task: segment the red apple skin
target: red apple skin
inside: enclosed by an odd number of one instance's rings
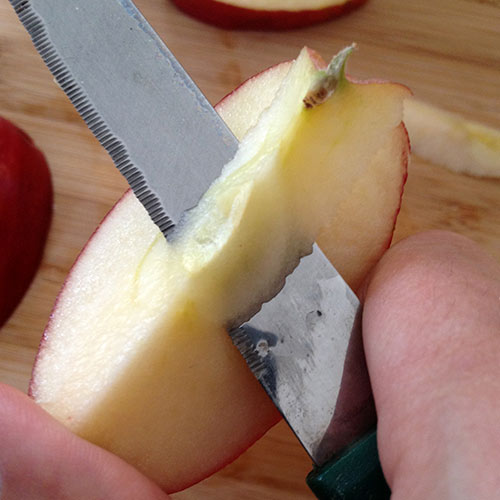
[[[272,31],[294,29],[322,22],[332,18],[340,16],[349,12],[364,4],[368,0],[346,0],[344,4],[312,10],[307,8],[299,11],[277,10],[256,10],[234,6],[214,0],[172,0],[177,7],[198,20],[225,29],[252,30],[267,30]]]
[[[2,180],[0,186],[0,327],[5,323],[23,297],[39,267],[46,241],[52,214],[53,191],[50,172],[44,156],[27,134],[6,119],[0,117],[0,176]]]

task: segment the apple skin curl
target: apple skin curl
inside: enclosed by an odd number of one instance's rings
[[[0,240],[0,327],[5,323],[23,297],[39,267],[51,221],[52,212],[53,192],[50,172],[44,156],[28,135],[8,120],[0,117]]]

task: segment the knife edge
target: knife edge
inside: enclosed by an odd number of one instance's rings
[[[124,143],[114,134],[93,103],[86,93],[83,87],[72,74],[52,42],[43,20],[33,7],[30,0],[9,0],[19,19],[29,34],[35,47],[57,82],[94,135],[111,157],[116,166],[126,179],[132,189],[162,233],[166,236],[176,225],[166,213],[158,196],[149,188],[148,183],[140,169],[135,166]]]

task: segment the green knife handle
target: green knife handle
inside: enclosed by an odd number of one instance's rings
[[[376,431],[372,431],[356,442],[324,465],[316,468],[307,476],[307,484],[319,500],[385,500],[390,498],[391,492],[385,480],[379,461],[376,438]]]

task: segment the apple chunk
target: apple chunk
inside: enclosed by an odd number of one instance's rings
[[[252,79],[228,96],[217,108],[241,141],[239,150],[196,207],[180,223],[177,233],[167,242],[130,191],[114,207],[77,260],[60,295],[41,344],[34,370],[30,391],[37,402],[76,433],[116,453],[154,479],[167,491],[176,491],[204,478],[234,459],[280,418],[231,342],[225,328],[250,316],[264,300],[271,298],[302,255],[309,252],[316,237],[328,238],[324,228],[335,227],[335,248],[344,248],[335,264],[339,270],[349,269],[351,283],[359,282],[368,265],[387,247],[400,203],[408,155],[408,140],[401,122],[404,100],[410,92],[403,86],[387,83],[354,83],[344,77],[344,63],[350,49],[342,51],[327,69],[320,68],[318,56],[305,48],[292,64],[278,66]]]
[[[190,15],[200,20],[222,28],[231,29],[279,30],[297,28],[321,22],[344,14],[364,4],[367,0],[173,0],[174,4]]]
[[[23,131],[7,120],[0,116],[0,233],[1,237],[0,252],[0,327],[4,324],[25,294],[40,264],[51,220],[53,195],[50,172],[44,157],[31,140]]]
[[[413,152],[422,158],[436,164],[444,166],[453,171],[481,177],[500,177],[500,130],[475,122],[466,119],[458,114],[452,113],[415,99],[408,99],[405,104],[404,117],[412,142]]]

